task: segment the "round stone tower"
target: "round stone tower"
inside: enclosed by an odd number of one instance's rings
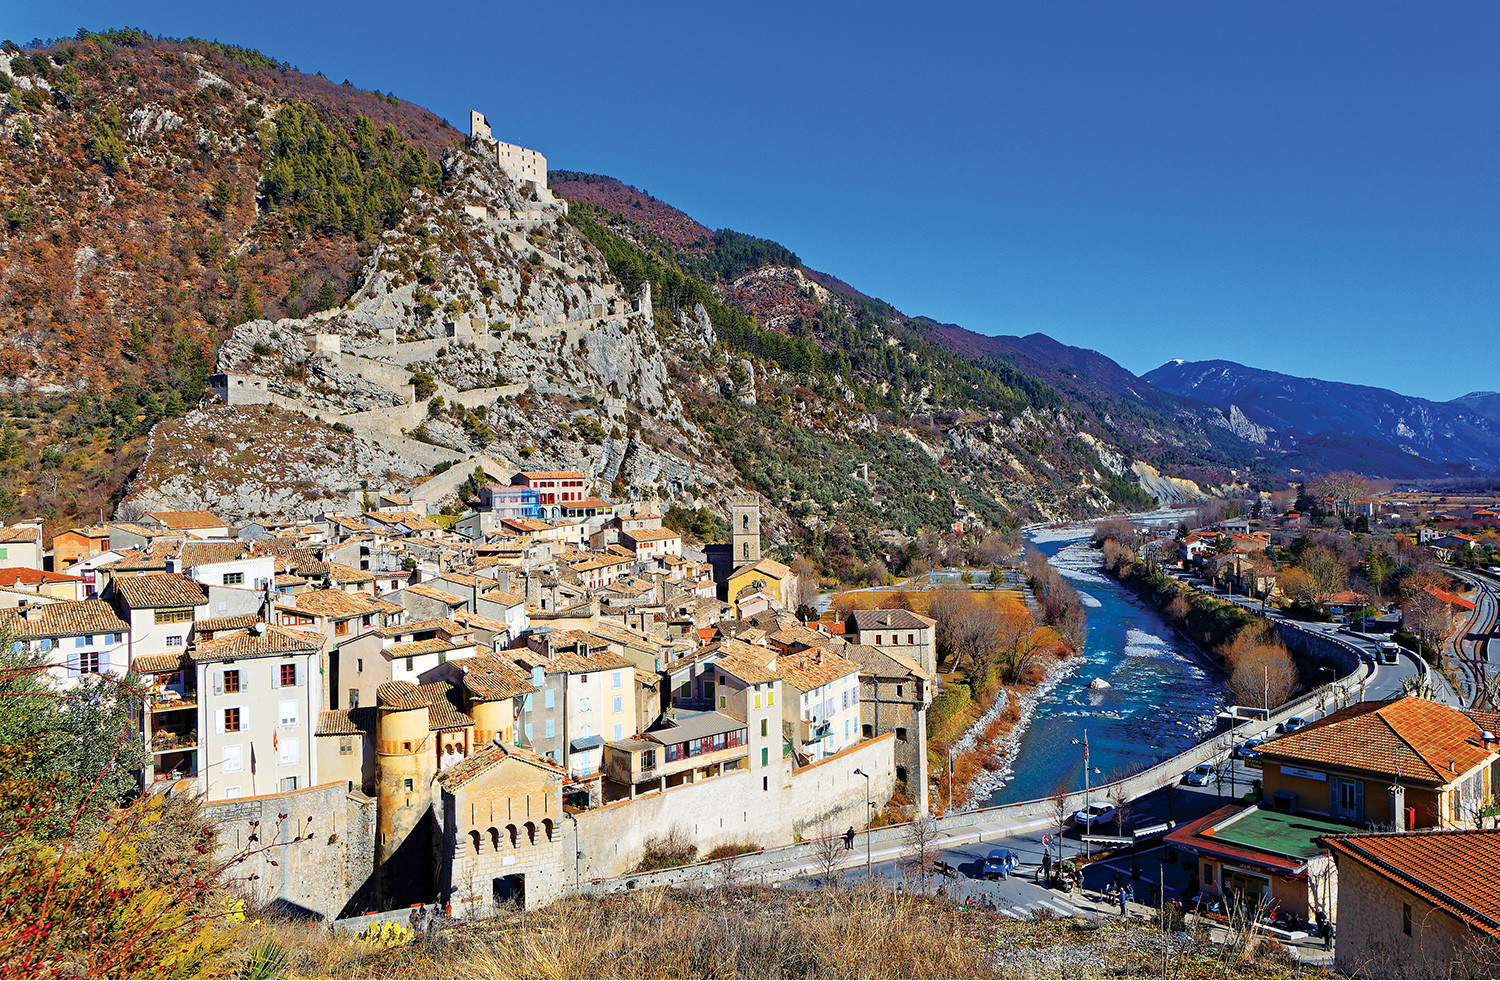
[[[429,729],[428,699],[422,691],[403,680],[380,685],[377,696],[376,745],[378,777],[375,861],[383,893],[388,896],[406,892],[406,887],[420,888],[419,880],[430,875],[430,823],[427,819],[431,804],[431,785],[437,769],[436,748]],[[392,870],[403,881],[395,882],[381,868],[400,853],[401,859]]]

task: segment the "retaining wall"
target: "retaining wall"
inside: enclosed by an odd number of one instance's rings
[[[204,817],[215,830],[215,858],[231,864],[225,875],[252,902],[260,905],[279,903],[290,912],[330,919],[339,916],[348,902],[366,885],[374,870],[375,800],[349,791],[342,781],[296,791],[204,804]]]

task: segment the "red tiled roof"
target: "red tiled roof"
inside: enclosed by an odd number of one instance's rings
[[[1461,596],[1430,585],[1425,587],[1425,591],[1434,596],[1447,605],[1466,610],[1475,610],[1475,604]]]
[[[1448,783],[1497,754],[1483,745],[1481,725],[1460,710],[1413,696],[1395,700],[1362,703],[1338,711],[1295,732],[1271,740],[1261,746],[1262,762],[1279,763],[1282,759],[1294,765],[1331,766],[1347,770],[1370,772],[1393,778],[1439,785]]]
[[[162,574],[121,577],[114,578],[114,586],[129,607],[133,609],[205,605],[208,600],[206,593],[200,584],[179,575]]]
[[[236,630],[195,645],[189,653],[194,661],[207,661],[314,653],[321,647],[320,639],[300,632],[267,625],[259,635],[246,630]]]
[[[320,712],[315,732],[315,736],[344,735],[372,735],[375,727],[375,712],[373,708],[352,709],[327,711]]]
[[[524,477],[528,479],[586,479],[582,473],[575,471],[535,471],[533,472],[522,472],[515,475],[518,477]]]
[[[449,791],[457,790],[507,759],[514,759],[565,778],[567,771],[551,761],[522,749],[515,747],[491,744],[444,770],[436,779]]]
[[[820,647],[796,653],[781,654],[776,657],[776,669],[785,683],[802,692],[808,692],[850,674],[858,674],[860,665],[826,649]]]
[[[83,582],[81,577],[26,568],[13,567],[9,568],[0,568],[0,587],[10,587],[18,584],[35,585],[50,583]]]
[[[1319,840],[1339,856],[1353,860],[1381,876],[1418,895],[1475,928],[1493,936],[1500,936],[1500,830],[1478,829],[1329,836]]]
[[[403,710],[409,710],[427,707],[429,700],[425,692],[406,681],[393,681],[382,684],[377,691],[377,698],[380,706]]]
[[[513,661],[509,661],[497,656],[481,656],[460,661],[465,674],[464,683],[475,699],[483,701],[496,701],[539,690],[531,683],[529,676],[519,670]]]
[[[8,629],[15,639],[98,634],[127,633],[130,627],[117,616],[113,608],[101,600],[90,599],[33,605],[0,611],[0,628]]]

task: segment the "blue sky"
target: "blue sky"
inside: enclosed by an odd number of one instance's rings
[[[470,107],[485,111],[498,137],[541,150],[552,167],[607,173],[644,189],[706,223],[776,239],[821,269],[904,310],[990,334],[1044,332],[1066,343],[1098,349],[1139,374],[1171,358],[1223,358],[1290,373],[1372,384],[1437,400],[1500,387],[1500,153],[1500,6],[1476,3],[1259,3],[744,4],[283,3],[96,2],[9,0],[0,11],[0,36],[21,41],[119,25],[234,42],[356,86],[394,92],[465,127]]]

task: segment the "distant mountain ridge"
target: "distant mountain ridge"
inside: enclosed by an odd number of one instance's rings
[[[1327,469],[1344,467],[1391,477],[1431,476],[1440,473],[1486,472],[1500,468],[1500,393],[1477,392],[1446,402],[1435,402],[1376,387],[1293,376],[1221,360],[1191,362],[1178,360],[1166,363],[1141,377],[1164,392],[1209,403],[1226,413],[1238,413],[1251,424],[1264,429],[1264,444]]]

